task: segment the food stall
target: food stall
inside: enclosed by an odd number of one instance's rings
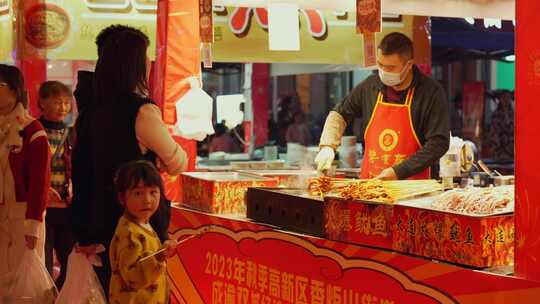
[[[518,167],[516,173],[516,195],[513,186],[459,189],[442,192],[442,186],[432,182],[416,184],[375,184],[363,181],[313,179],[306,183],[306,190],[265,187],[248,188],[245,194],[246,213],[208,213],[197,210],[193,197],[174,209],[170,232],[174,238],[199,235],[178,247],[177,255],[169,261],[169,272],[172,284],[172,294],[176,303],[537,303],[540,287],[537,267],[538,245],[524,241],[533,238],[536,206],[527,203],[538,198],[534,185],[534,165]],[[533,160],[531,149],[525,149],[533,135],[518,125],[517,161]],[[525,73],[531,91],[539,81],[540,75],[531,68]],[[518,23],[520,12],[525,23],[533,16],[518,6]],[[517,114],[533,126],[519,103]],[[537,53],[538,46],[529,41],[529,52]],[[494,12],[483,8],[481,18]],[[490,4],[471,1],[473,7]],[[519,198],[526,194],[526,207]],[[458,16],[464,16],[461,11],[452,10]],[[184,189],[190,188],[191,184],[183,184]],[[506,1],[495,1],[497,6]]]
[[[517,105],[517,147],[516,194],[504,187],[442,192],[442,186],[432,181],[416,184],[375,184],[368,182],[315,178],[308,172],[302,175],[311,177],[301,181],[289,182],[291,172],[265,172],[258,170],[218,173],[197,172],[184,174],[181,179],[168,178],[169,196],[186,198],[173,208],[170,230],[171,237],[179,239],[193,235],[198,236],[181,244],[168,265],[173,303],[435,303],[536,303],[540,292],[539,243],[537,237],[538,207],[534,202],[540,198],[536,174],[537,164],[534,160],[535,116],[540,110],[539,106],[530,101],[540,82],[538,43],[528,37],[525,24],[537,25],[533,7],[540,10],[540,4],[518,3],[518,51],[524,60],[518,63],[518,99],[525,103]],[[165,122],[175,124],[175,103],[188,89],[188,85],[178,80],[200,74],[199,0],[158,1],[158,23],[155,97],[163,105]],[[383,1],[383,10],[393,14],[412,13],[420,6],[425,14],[456,16],[494,17],[492,12],[502,12],[503,17],[513,16],[507,5],[510,1],[436,1],[389,1]],[[250,29],[264,35],[264,12],[259,9],[268,3],[262,0],[214,0],[215,5],[243,5],[248,8],[236,14],[248,17],[244,32],[256,22],[260,25]],[[297,1],[307,16],[318,8],[354,12],[354,1],[304,1]],[[40,63],[41,54],[29,53],[22,59],[29,69]],[[177,138],[190,155],[194,155],[195,142]],[[115,8],[118,15],[131,8],[130,1],[115,1],[128,6]],[[413,36],[414,21],[406,17],[403,22]],[[267,86],[267,75],[257,79],[259,86]],[[253,97],[268,92],[255,86]],[[358,45],[347,51],[355,54],[361,49]],[[241,48],[240,56],[247,56],[249,49]],[[85,1],[99,5],[105,1]],[[144,7],[134,6],[137,10],[145,11]]]

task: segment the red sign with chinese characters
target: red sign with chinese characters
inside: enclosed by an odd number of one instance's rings
[[[375,38],[375,34],[373,33],[365,33],[361,36],[363,37],[364,51],[364,67],[371,67],[376,65],[377,64],[376,53]]]
[[[326,198],[325,211],[325,226],[326,236],[330,239],[351,242],[373,246],[381,248],[392,249],[392,240],[393,206],[389,205],[369,204],[347,200],[332,198]]]
[[[202,43],[213,43],[213,21],[212,0],[199,0],[199,25],[201,40]]]
[[[232,219],[173,207],[170,231],[171,237],[181,239],[198,232],[202,232],[201,236],[189,240],[178,247],[176,256],[168,260],[168,270],[171,281],[172,303],[200,304],[205,303],[306,303],[379,304],[416,303],[466,303],[482,304],[505,303],[537,303],[540,282],[528,281],[509,276],[497,275],[381,250],[279,231],[244,220]]]
[[[514,218],[512,214],[508,215],[485,217],[480,218],[401,206],[395,206],[394,211],[394,223],[392,228],[393,242],[393,249],[398,251],[480,268],[513,264],[514,256]]]
[[[403,252],[469,266],[481,268],[513,264],[515,235],[513,214],[485,217],[477,217],[454,214],[400,205],[367,203],[328,197],[325,200],[325,222],[324,230],[328,239],[366,245]]]
[[[357,0],[356,5],[357,29],[357,33],[363,33],[361,34],[380,32],[382,31],[381,22],[382,18],[381,13],[381,0]]]

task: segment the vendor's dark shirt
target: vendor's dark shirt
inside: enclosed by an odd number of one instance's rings
[[[412,123],[422,146],[412,157],[393,167],[398,177],[402,179],[415,175],[427,168],[438,164],[440,157],[445,154],[449,146],[450,134],[448,105],[445,92],[438,82],[425,75],[414,66],[414,77],[411,86],[415,87],[415,93],[411,108]],[[383,93],[385,101],[403,105],[407,94],[389,91],[382,83],[378,75],[372,75],[356,86],[353,90],[345,99],[334,108],[349,124],[353,121],[355,117],[361,118],[361,134],[363,134],[374,109],[379,91]]]
[[[386,102],[393,103],[400,103],[403,96],[408,91],[397,91],[391,87],[386,86]]]

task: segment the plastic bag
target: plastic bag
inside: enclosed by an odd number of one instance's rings
[[[67,273],[66,280],[55,304],[106,304],[107,300],[99,280],[91,265],[101,266],[101,262],[96,254],[89,257],[82,253],[78,253],[75,249],[73,249],[68,259]],[[102,252],[104,249],[102,245],[98,252]]]
[[[213,99],[203,90],[200,87],[197,79],[190,79],[191,88],[176,104],[177,122],[174,128],[174,133],[187,139],[194,139],[198,141],[203,140],[206,136],[215,133],[212,125],[213,105]]]
[[[9,289],[7,296],[4,297],[4,304],[53,304],[58,294],[55,284],[45,266],[35,250],[26,250],[23,256],[19,267],[14,274],[13,283]]]

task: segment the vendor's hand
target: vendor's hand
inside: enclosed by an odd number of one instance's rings
[[[62,199],[60,195],[54,188],[50,187],[48,193],[49,202],[58,202],[62,201]]]
[[[98,249],[100,245],[101,244],[92,244],[88,246],[82,246],[76,245],[75,249],[77,253],[82,253],[86,255],[87,256],[91,256],[97,254]]]
[[[335,157],[335,153],[333,149],[330,147],[323,147],[319,152],[316,157],[315,160],[316,165],[317,163],[317,170],[320,171],[328,170],[330,169]]]
[[[25,240],[27,248],[31,250],[35,248],[37,244],[37,239],[39,239],[35,236],[27,235],[25,235]]]
[[[398,178],[393,168],[388,168],[384,170],[375,178],[377,179],[385,181],[386,180],[397,180]]]

